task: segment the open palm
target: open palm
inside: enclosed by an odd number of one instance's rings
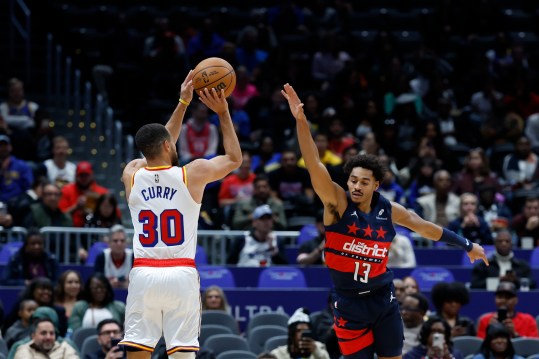
[[[294,117],[297,119],[304,116],[303,104],[299,98],[297,94],[291,85],[285,84],[281,92],[285,98],[288,102],[291,111]]]

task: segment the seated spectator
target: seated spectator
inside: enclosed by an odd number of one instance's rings
[[[8,206],[8,216],[11,216],[9,223],[3,222],[0,215],[0,226],[8,227],[13,226],[25,226],[24,221],[27,215],[31,210],[31,205],[35,204],[42,200],[43,189],[47,183],[43,177],[35,177],[30,189],[19,195],[9,200],[7,204]]]
[[[388,169],[385,173],[385,177],[381,182],[379,188],[376,190],[379,192],[386,198],[391,201],[396,202],[403,205],[405,201],[404,190],[397,181],[395,174],[392,169],[391,162],[390,158],[387,155],[383,154],[378,157],[381,164]]]
[[[179,148],[178,153],[181,166],[182,165],[198,158],[209,158],[214,157],[217,153],[219,141],[219,134],[217,126],[211,123],[209,119],[209,109],[200,101],[193,101],[191,104],[191,117],[186,120],[182,126],[179,139]]]
[[[505,203],[505,198],[501,193],[497,192],[495,187],[491,185],[483,185],[478,187],[478,198],[479,204],[478,208],[479,212],[483,217],[489,226],[490,230],[493,232],[503,229],[507,229],[512,219],[512,214],[510,209]]]
[[[346,131],[345,124],[343,120],[337,116],[335,116],[330,119],[328,126],[328,149],[337,155],[341,158],[345,157],[344,156],[344,150],[352,146],[356,146],[356,139],[351,133]]]
[[[124,354],[120,347],[111,345],[111,339],[122,339],[123,335],[123,325],[115,319],[104,319],[97,324],[97,331],[98,335],[97,340],[100,346],[100,349],[92,353],[86,355],[83,359],[104,359],[123,358]]]
[[[496,174],[491,171],[485,151],[481,148],[475,148],[470,150],[465,159],[462,171],[458,173],[454,181],[453,190],[458,196],[465,193],[479,194],[479,188],[482,186],[493,186],[497,191],[501,188]]]
[[[523,208],[522,213],[516,214],[513,218],[511,224],[511,228],[515,231],[518,236],[520,241],[525,237],[530,237],[533,239],[533,243],[535,247],[539,246],[539,197],[528,197],[525,201]]]
[[[451,339],[451,328],[444,320],[439,317],[432,317],[424,323],[419,333],[419,344],[406,353],[403,357],[403,359],[420,359],[428,357],[429,358],[440,358],[463,359],[464,357],[458,349],[454,348]],[[435,333],[442,334],[444,339],[443,350],[433,345],[433,337]]]
[[[393,239],[391,247],[389,249],[387,267],[404,268],[410,268],[416,266],[416,259],[415,254],[411,240],[406,236],[402,234],[397,233]]]
[[[282,154],[274,150],[275,146],[274,145],[273,139],[270,135],[266,135],[261,137],[258,148],[257,153],[252,156],[251,161],[251,171],[257,174],[262,173],[268,173],[278,168],[281,162],[281,158]]]
[[[404,338],[403,347],[403,354],[405,354],[420,344],[419,339],[419,334],[424,322],[424,319],[428,310],[429,304],[427,298],[420,293],[412,293],[404,296],[400,310],[404,326],[403,329]]]
[[[76,302],[82,299],[82,292],[83,280],[81,274],[75,270],[68,269],[61,274],[55,289],[55,300],[54,304],[64,308],[65,310],[66,317],[69,318]]]
[[[320,160],[326,167],[338,165],[342,163],[342,159],[337,155],[328,149],[329,142],[328,141],[328,134],[320,132],[314,135],[314,140],[319,154]],[[304,158],[300,158],[298,162],[298,166],[305,168],[306,167]]]
[[[271,351],[278,359],[309,358],[316,359],[329,359],[329,355],[323,343],[316,341],[311,337],[301,335],[306,331],[311,331],[312,327],[308,311],[304,308],[299,308],[293,313],[288,322],[288,338],[287,345],[280,346]]]
[[[116,197],[111,193],[106,193],[99,196],[95,206],[95,210],[87,215],[85,222],[85,227],[98,228],[109,228],[122,222],[118,205]]]
[[[518,297],[516,285],[513,282],[501,281],[496,290],[494,300],[498,312],[487,313],[480,316],[478,327],[477,336],[485,339],[487,330],[490,325],[503,324],[509,332],[511,338],[526,337],[538,338],[539,336],[535,319],[531,314],[516,311],[516,305],[518,302]],[[499,316],[503,314],[505,318]]]
[[[38,305],[37,311],[44,308],[53,310],[56,318],[57,326],[59,335],[65,336],[67,329],[67,320],[64,308],[54,304],[53,295],[53,284],[49,278],[43,277],[36,277],[26,286],[14,305],[12,310],[5,320],[4,323],[4,330],[14,323],[17,319],[20,302],[29,299],[34,300]]]
[[[403,278],[404,288],[405,294],[410,294],[420,292],[419,284],[417,283],[416,279],[411,276],[407,276]]]
[[[436,308],[436,314],[445,320],[451,328],[451,337],[453,338],[459,336],[475,336],[475,327],[473,319],[460,315],[461,307],[468,304],[470,299],[468,290],[465,285],[459,282],[453,282],[449,283],[445,282],[440,282],[435,284],[431,291],[431,298],[435,308]]]
[[[256,176],[251,170],[251,157],[248,152],[244,151],[242,155],[243,159],[242,163],[237,171],[229,175],[222,180],[218,195],[219,206],[223,211],[226,223],[230,224],[232,220],[234,208],[235,204],[240,200],[245,199],[249,199],[252,197],[254,190],[254,185],[253,183]]]
[[[20,302],[19,306],[18,315],[19,319],[13,324],[8,328],[4,335],[4,339],[8,349],[17,341],[21,340],[27,337],[30,333],[30,319],[32,315],[38,306],[38,305],[35,301],[31,299],[27,299]]]
[[[24,161],[12,155],[11,156],[12,150],[11,139],[6,135],[0,133],[0,163],[2,171],[2,176],[0,176],[0,202],[6,202],[22,194],[29,189],[30,189],[33,182],[33,174],[29,165]]]
[[[324,263],[325,230],[325,227],[323,223],[323,211],[318,211],[316,218],[315,223],[318,235],[314,238],[307,241],[301,244],[298,251],[298,255],[296,260],[298,264],[303,265],[320,265]]]
[[[8,354],[8,359],[14,359],[17,351],[19,347],[31,341],[31,332],[35,322],[42,319],[50,320],[54,324],[54,328],[56,337],[56,341],[60,343],[65,343],[76,351],[79,350],[78,349],[72,340],[68,338],[63,337],[60,333],[59,326],[59,320],[57,312],[49,307],[39,306],[34,311],[30,318],[30,326],[28,329],[27,336],[13,344]]]
[[[13,142],[14,148],[14,154],[19,158],[26,160],[33,160],[36,155],[36,150],[34,138],[34,134],[36,130],[36,114],[39,108],[37,103],[29,101],[25,98],[24,87],[24,83],[20,80],[16,78],[12,78],[7,82],[8,94],[8,99],[4,102],[0,103],[0,115],[4,120],[7,130],[7,134],[9,134]]]
[[[394,278],[393,280],[394,290],[394,294],[397,299],[397,300],[401,306],[406,295],[405,290],[404,283],[402,279],[398,278]]]
[[[26,227],[39,227],[39,228],[47,226],[66,227],[71,227],[73,223],[71,216],[70,216],[62,211],[59,206],[60,202],[61,192],[57,186],[53,184],[47,184],[43,186],[41,200],[31,205],[30,206],[30,211],[28,212],[23,220],[23,225]]]
[[[281,152],[280,167],[268,173],[269,181],[273,194],[283,201],[284,204],[292,210],[287,210],[287,214],[293,213],[299,215],[306,215],[313,212],[310,208],[313,204],[314,197],[315,197],[310,178],[306,169],[302,168],[297,165],[298,160],[296,152],[290,149]]]
[[[493,243],[491,232],[489,226],[483,217],[478,212],[478,200],[476,195],[472,193],[463,193],[460,197],[460,213],[459,217],[450,222],[447,228],[475,243],[483,245],[489,245]]]
[[[243,237],[236,237],[232,243],[228,253],[227,263],[242,266],[262,267],[277,264],[287,264],[284,247],[284,243],[276,237],[273,231],[273,213],[269,205],[262,205],[253,211],[252,227],[254,228]]]
[[[125,303],[120,301],[114,300],[114,292],[110,283],[106,277],[101,273],[95,273],[86,281],[83,294],[83,299],[77,302],[74,307],[68,323],[70,330],[74,331],[81,327],[96,327],[101,320],[113,318],[123,324],[125,316]]]
[[[104,274],[113,288],[127,288],[129,273],[133,265],[134,259],[133,249],[127,248],[127,236],[124,227],[120,224],[118,224],[113,226],[110,230],[109,248],[105,249],[102,253],[98,254],[95,261],[94,268],[94,272]]]
[[[56,340],[55,324],[49,319],[39,319],[32,324],[32,328],[31,341],[27,343],[20,345],[15,352],[14,359],[19,359],[38,358],[44,354],[47,358],[70,359],[78,359],[79,356],[76,350],[66,342],[60,342]]]
[[[528,279],[530,288],[535,288],[536,284],[532,274],[530,265],[526,261],[516,258],[512,250],[512,237],[509,231],[506,229],[498,232],[494,240],[495,252],[489,256],[489,267],[484,262],[478,263],[473,266],[471,281],[471,288],[482,289],[487,289],[487,278],[499,278],[500,281],[510,281],[519,284],[521,279]]]
[[[95,180],[94,174],[92,166],[89,162],[84,161],[77,163],[75,181],[66,185],[61,189],[61,196],[59,204],[59,208],[65,213],[71,215],[74,227],[83,227],[87,214],[93,212],[99,195],[110,192],[107,188],[99,185]]]
[[[46,277],[55,282],[57,278],[59,265],[58,261],[54,255],[44,249],[44,239],[38,228],[30,228],[25,236],[22,247],[11,256],[7,265],[4,270],[3,284],[8,285],[29,285],[33,279],[41,277]]]
[[[539,183],[539,171],[537,170],[539,166],[539,157],[532,151],[530,141],[526,136],[522,136],[516,141],[514,153],[509,154],[504,158],[503,167],[503,176],[506,183],[513,190],[522,188],[527,189],[537,188]]]
[[[333,166],[328,166],[328,170],[335,183],[339,184],[342,188],[347,188],[348,174],[345,173],[343,168],[345,163],[347,163],[352,157],[356,156],[359,152],[357,145],[353,145],[346,148],[342,151],[342,156],[343,160],[341,164]]]
[[[524,359],[522,356],[516,355],[511,338],[511,334],[503,324],[495,323],[488,326],[486,336],[480,348],[480,352],[478,354],[474,355],[472,359],[506,358],[507,359]]]
[[[252,220],[252,215],[255,208],[267,204],[272,209],[274,226],[276,230],[284,230],[286,227],[286,218],[283,204],[280,199],[272,196],[268,178],[263,174],[256,176],[253,182],[253,195],[249,198],[245,198],[236,202],[234,206],[234,213],[232,221],[232,229],[241,230],[246,230],[251,228]]]
[[[62,136],[57,136],[53,138],[52,157],[44,161],[43,164],[44,169],[49,182],[54,184],[61,189],[65,184],[74,182],[75,180],[76,164],[68,160],[68,158],[70,151],[68,140]]]
[[[424,219],[437,224],[443,227],[447,227],[450,222],[458,217],[460,212],[459,210],[460,202],[459,197],[451,192],[451,176],[449,172],[445,170],[440,170],[435,173],[433,178],[434,182],[435,193],[427,194],[416,199],[418,205],[415,209],[418,214]]]
[[[226,296],[224,292],[221,287],[214,285],[207,287],[204,292],[202,298],[202,310],[220,310],[229,312],[230,308],[228,304]]]

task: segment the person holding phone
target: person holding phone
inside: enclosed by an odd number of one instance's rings
[[[287,345],[280,346],[271,351],[271,354],[275,355],[278,359],[295,359],[299,358],[316,359],[329,359],[330,357],[323,343],[314,340],[313,337],[312,328],[309,313],[305,308],[298,308],[290,318],[288,322],[288,340]]]
[[[98,335],[97,340],[101,348],[97,351],[86,355],[83,359],[116,359],[125,358],[125,354],[122,347],[118,346],[123,334],[123,327],[121,323],[114,319],[104,319],[97,325],[97,331]]]
[[[433,316],[424,323],[419,333],[419,344],[413,348],[402,357],[405,359],[422,359],[426,358],[431,359],[463,359],[463,355],[458,349],[454,348],[451,339],[451,328],[447,322],[438,316]]]
[[[477,336],[481,338],[485,338],[488,326],[498,323],[502,324],[507,328],[510,333],[512,338],[523,337],[529,337],[538,338],[539,334],[535,318],[530,314],[521,312],[516,310],[516,305],[518,302],[518,296],[516,284],[512,282],[502,281],[499,284],[495,293],[495,303],[497,310],[496,312],[486,313],[480,316],[478,325]]]

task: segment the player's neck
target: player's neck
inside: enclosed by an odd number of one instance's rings
[[[147,167],[154,167],[171,166],[171,163],[169,158],[154,158],[156,159],[148,160],[147,161]]]

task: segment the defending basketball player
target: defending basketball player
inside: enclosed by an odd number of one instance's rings
[[[192,70],[181,85],[181,99],[166,126],[155,123],[145,125],[139,129],[135,137],[136,145],[145,158],[132,160],[126,167],[122,176],[134,229],[133,245],[135,258],[130,277],[126,307],[125,336],[120,344],[125,345],[128,359],[149,358],[162,334],[165,338],[168,357],[176,359],[193,359],[199,348],[198,342],[200,319],[200,291],[198,275],[194,262],[197,240],[197,227],[203,191],[208,183],[221,179],[241,165],[242,157],[239,142],[235,133],[225,97],[222,92],[220,98],[214,89],[201,91],[200,100],[209,108],[218,114],[223,135],[224,154],[208,160],[197,159],[182,167],[178,167],[176,144],[186,110],[193,97]]]
[[[480,258],[488,264],[483,248],[458,235],[420,217],[399,204],[391,202],[376,192],[384,176],[384,170],[376,156],[358,155],[346,163],[344,169],[348,175],[347,192],[332,180],[325,166],[320,160],[301,101],[292,87],[286,84],[282,93],[287,100],[291,111],[296,120],[299,145],[314,187],[324,206],[324,224],[326,229],[325,258],[334,286],[332,297],[335,321],[334,326],[344,358],[373,358],[376,353],[380,359],[394,359],[402,357],[403,337],[402,321],[392,282],[393,274],[386,266],[389,248],[395,235],[394,223],[404,226],[431,240],[440,240],[465,249],[472,262]]]

